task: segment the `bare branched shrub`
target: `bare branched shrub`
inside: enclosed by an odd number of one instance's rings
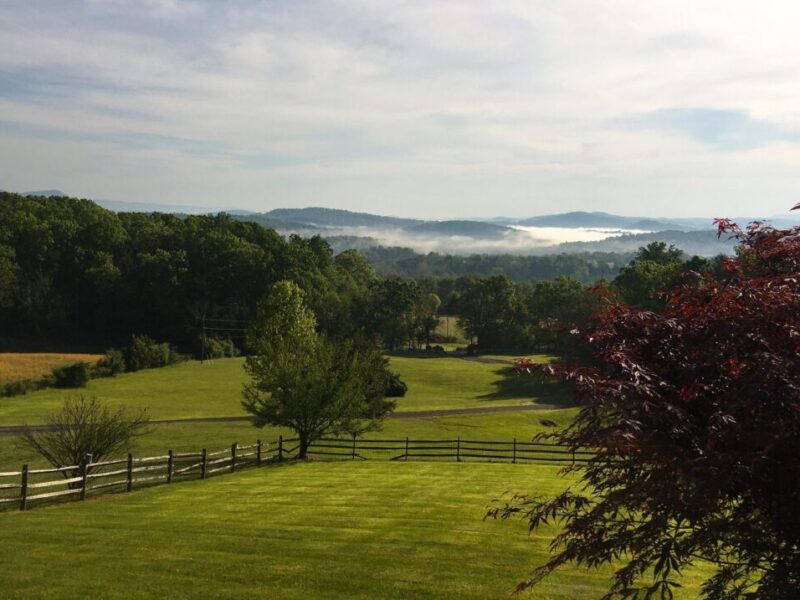
[[[87,398],[81,396],[66,399],[60,410],[48,416],[43,427],[26,427],[19,437],[22,444],[33,449],[55,467],[59,468],[72,465],[79,466],[87,455],[91,455],[93,462],[103,461],[128,446],[133,439],[147,432],[148,416],[145,409],[134,414],[123,408],[113,410],[95,398]],[[79,476],[80,468],[62,472],[66,479]]]

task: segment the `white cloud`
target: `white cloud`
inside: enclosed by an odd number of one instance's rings
[[[382,2],[363,0],[311,3],[87,0],[84,4],[45,1],[0,8],[0,187],[19,190],[58,187],[75,194],[124,200],[168,201],[258,209],[313,204],[406,215],[526,215],[584,208],[645,215],[770,214],[786,210],[800,194],[795,168],[800,148],[793,136],[766,133],[800,130],[800,110],[796,102],[800,72],[800,40],[793,31],[800,9],[793,3],[774,3],[768,11],[749,2],[607,2]],[[619,127],[631,115],[685,115],[690,108],[694,118],[725,114],[745,115],[727,122],[726,139],[749,139],[733,149],[707,143],[697,122],[687,136],[676,136],[674,118],[670,127]],[[752,143],[753,123],[763,124],[758,143]]]

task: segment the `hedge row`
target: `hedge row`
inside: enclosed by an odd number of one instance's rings
[[[157,342],[146,336],[132,336],[131,342],[122,349],[113,348],[108,350],[103,358],[94,365],[86,362],[75,362],[59,366],[53,369],[51,375],[38,379],[32,379],[10,382],[0,385],[0,396],[7,397],[24,394],[28,392],[52,387],[61,388],[76,388],[85,387],[91,378],[114,377],[119,373],[166,366],[186,359],[169,344]]]

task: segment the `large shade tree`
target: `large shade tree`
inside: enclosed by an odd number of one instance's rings
[[[304,304],[303,293],[294,282],[280,281],[258,306],[257,315],[250,328],[247,343],[253,354],[246,359],[245,369],[252,380],[244,388],[243,407],[256,417],[256,426],[272,425],[287,427],[295,431],[299,440],[299,457],[305,459],[312,442],[327,434],[357,433],[376,428],[380,422],[394,407],[394,402],[385,398],[389,374],[386,360],[376,348],[363,344],[329,338],[317,333],[315,316]]]
[[[595,352],[595,365],[543,367],[571,382],[583,406],[572,426],[554,434],[556,441],[573,448],[597,448],[597,454],[580,472],[580,482],[554,498],[520,497],[490,510],[493,516],[524,516],[533,530],[551,522],[564,526],[552,543],[553,556],[519,587],[529,588],[555,569],[570,563],[591,567],[612,563],[618,566],[607,598],[671,597],[682,569],[705,560],[715,567],[702,589],[704,596],[715,600],[741,598],[772,600],[797,598],[800,587],[800,329],[800,228],[775,230],[756,222],[743,231],[728,221],[719,222],[721,235],[730,232],[740,240],[737,256],[725,262],[726,274],[719,280],[696,274],[670,293],[664,313],[639,310],[615,303],[596,319],[588,337]]]

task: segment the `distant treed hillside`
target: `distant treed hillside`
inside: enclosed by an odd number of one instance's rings
[[[540,216],[519,220],[505,219],[494,222],[471,220],[422,221],[326,208],[304,208],[300,209],[278,209],[265,213],[237,215],[236,219],[256,222],[284,233],[297,233],[306,237],[319,235],[331,240],[334,248],[409,247],[420,253],[434,252],[465,257],[472,254],[513,255],[535,256],[570,253],[631,253],[652,241],[664,241],[677,246],[687,254],[707,257],[731,253],[733,245],[726,240],[718,240],[709,220],[702,220],[702,229],[670,219],[653,219],[623,216],[600,212],[575,212]],[[592,241],[558,243],[558,239],[591,239],[597,237],[598,230],[605,231],[609,238]],[[605,273],[603,265],[590,265],[590,272]],[[417,272],[395,265],[397,272]],[[635,233],[647,230],[655,233]]]
[[[638,234],[629,234],[607,238],[603,240],[590,242],[570,242],[560,244],[549,249],[553,253],[597,252],[620,253],[630,253],[654,241],[662,241],[680,248],[686,255],[696,255],[708,257],[724,254],[728,255],[732,254],[735,243],[725,237],[719,238],[714,230],[692,231],[680,231],[672,230]]]
[[[361,250],[371,265],[382,275],[397,275],[414,279],[459,277],[470,275],[480,276],[503,275],[517,281],[547,280],[562,276],[572,278],[585,284],[591,284],[600,279],[614,279],[621,267],[629,263],[635,252],[615,253],[592,252],[538,256],[523,256],[504,254],[462,256],[435,253],[419,254],[408,248],[392,247],[372,247]]]
[[[644,230],[691,229],[688,227],[678,226],[673,221],[622,216],[601,212],[587,212],[577,211],[568,213],[537,216],[515,222],[519,225],[543,227],[564,227],[571,228],[575,227]]]
[[[332,209],[317,207],[310,207],[297,209],[277,209],[258,215],[268,218],[282,221],[322,226],[345,227],[406,227],[424,222],[419,220],[382,216],[366,213],[355,212],[339,209]]]

